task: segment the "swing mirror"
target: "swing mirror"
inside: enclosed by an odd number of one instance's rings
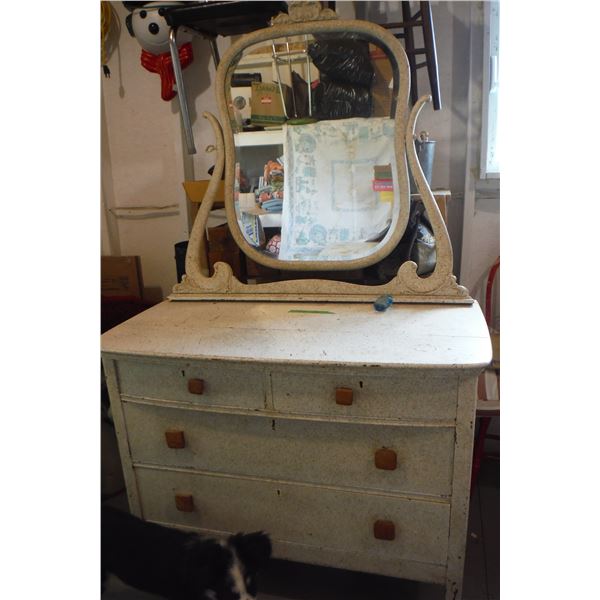
[[[265,266],[293,271],[332,271],[366,267],[385,257],[397,244],[403,232],[400,221],[408,207],[408,188],[406,168],[399,175],[395,144],[396,132],[403,143],[405,124],[397,125],[394,120],[399,78],[389,50],[378,40],[361,32],[338,32],[308,33],[267,39],[244,48],[228,66],[225,77],[225,99],[227,110],[226,136],[233,139],[233,160],[226,173],[226,181],[232,182],[232,189],[226,193],[226,205],[232,233],[241,249],[253,260]]]
[[[243,36],[230,47],[219,64],[215,84],[220,119],[206,112],[216,137],[217,159],[212,178],[194,224],[186,257],[186,276],[174,289],[171,299],[313,300],[369,302],[381,294],[393,295],[395,301],[468,303],[472,301],[452,274],[452,252],[446,228],[417,159],[414,142],[416,118],[429,97],[422,97],[409,112],[410,79],[407,56],[400,42],[384,28],[364,21],[342,20],[317,2],[290,3],[288,14],[276,16],[272,26]],[[240,276],[229,263],[217,262],[210,272],[199,258],[206,253],[206,225],[222,177],[224,181],[224,199],[229,232],[248,263],[278,277],[264,280]],[[409,170],[428,216],[435,241],[435,256],[432,270],[422,277],[414,261],[394,262],[395,252],[407,228],[410,209]],[[380,268],[387,261],[388,273],[369,282],[364,273]]]

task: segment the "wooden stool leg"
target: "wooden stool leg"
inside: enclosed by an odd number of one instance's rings
[[[420,2],[420,9],[423,33],[424,45],[426,52],[426,59],[428,74],[432,96],[434,110],[439,110],[441,107],[441,101],[439,85],[438,65],[436,47],[430,2]]]
[[[402,1],[402,10],[404,29],[405,49],[409,63],[411,79],[410,91],[411,97],[411,101],[413,105],[417,102],[418,98],[417,69],[416,64],[415,46],[414,41],[413,26],[410,22],[412,19],[410,6],[410,2],[406,1]]]

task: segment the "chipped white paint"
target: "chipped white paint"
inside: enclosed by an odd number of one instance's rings
[[[395,305],[381,314],[368,305],[337,303],[320,304],[207,302],[163,302],[102,336],[103,355],[131,509],[148,520],[216,535],[263,529],[272,534],[275,557],[445,584],[448,600],[460,600],[466,535],[476,376],[491,359],[491,343],[479,305]],[[398,469],[385,472],[374,467],[374,451],[383,447],[397,451]],[[396,539],[388,542],[373,538],[373,524],[379,518],[395,522]],[[163,436],[167,428],[183,429],[187,446],[182,449],[168,449]],[[193,493],[195,510],[189,514],[175,510],[174,493]],[[334,387],[351,387],[355,393],[352,406],[336,405]],[[205,379],[205,393],[197,396],[186,391],[188,377]]]

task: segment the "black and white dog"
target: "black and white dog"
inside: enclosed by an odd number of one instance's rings
[[[111,573],[132,587],[173,600],[253,600],[257,594],[256,577],[258,570],[265,566],[271,554],[271,543],[268,535],[262,532],[232,535],[227,540],[221,541],[143,521],[133,515],[108,507],[102,507],[101,520],[101,562],[103,588],[107,573]]]

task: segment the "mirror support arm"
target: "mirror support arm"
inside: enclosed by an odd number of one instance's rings
[[[209,274],[202,273],[199,257],[205,252],[206,242],[206,236],[205,225],[214,202],[218,186],[223,175],[224,163],[223,134],[219,123],[215,116],[207,111],[202,114],[210,122],[215,136],[216,148],[216,161],[210,181],[202,201],[191,232],[185,260],[185,274],[183,278],[187,279],[187,284],[198,285],[202,279]]]
[[[196,152],[190,118],[188,109],[182,72],[176,40],[177,27],[172,27],[169,32],[169,46],[177,88],[177,91],[187,148],[188,154],[195,154]]]

